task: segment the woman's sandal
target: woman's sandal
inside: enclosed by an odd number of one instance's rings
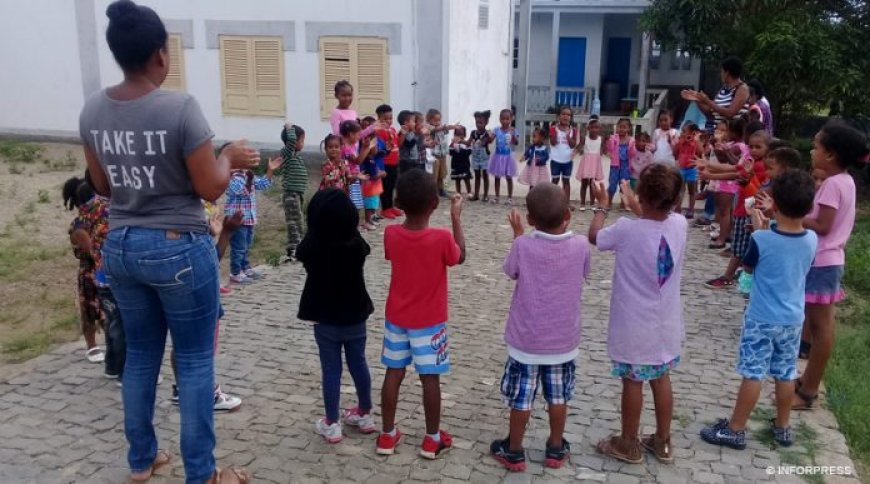
[[[167,450],[159,449],[151,466],[144,471],[131,473],[130,477],[133,482],[143,482],[149,480],[157,470],[169,464],[172,460],[172,455]]]
[[[601,454],[605,455],[630,464],[639,464],[643,462],[643,456],[640,450],[640,444],[636,441],[628,444],[630,447],[626,452],[619,448],[625,445],[622,438],[616,434],[606,439],[599,441],[596,447],[596,451]]]
[[[670,437],[666,439],[661,439],[655,434],[649,434],[641,440],[641,446],[655,456],[659,462],[666,464],[670,464],[674,462],[671,446]]]
[[[801,402],[797,404],[792,404],[792,410],[799,411],[808,411],[817,409],[816,402],[818,398],[818,394],[812,395],[807,394],[799,389],[795,389],[795,395]],[[797,387],[797,381],[796,384]]]

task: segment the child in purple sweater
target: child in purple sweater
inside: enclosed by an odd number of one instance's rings
[[[570,454],[569,444],[563,437],[567,414],[567,401],[572,399],[575,379],[575,359],[578,355],[581,336],[581,302],[583,286],[590,270],[590,246],[586,237],[567,230],[570,219],[568,200],[563,191],[554,184],[537,184],[529,193],[527,222],[536,229],[526,236],[519,212],[515,208],[508,217],[516,238],[503,266],[508,277],[517,281],[505,330],[508,356],[500,388],[506,403],[511,408],[508,438],[494,441],[491,446],[492,456],[511,471],[524,471],[527,465],[522,444],[539,384],[548,405],[551,432],[546,444],[545,466],[558,469],[566,462]]]

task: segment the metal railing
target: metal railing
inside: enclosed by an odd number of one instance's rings
[[[556,108],[557,106],[566,105],[572,108],[575,112],[588,113],[591,109],[592,100],[594,97],[595,89],[590,87],[556,87],[554,90],[551,86],[529,85],[527,92],[527,113],[544,114]],[[512,86],[512,99],[516,99],[516,86]]]

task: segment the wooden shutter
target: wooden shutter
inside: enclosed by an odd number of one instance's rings
[[[356,43],[356,71],[357,77],[355,99],[358,113],[361,117],[369,115],[375,115],[375,110],[377,106],[386,102],[388,89],[388,57],[385,39],[359,39]]]
[[[256,114],[285,117],[286,109],[283,78],[283,51],[280,38],[254,38],[253,43],[254,73],[254,93]]]
[[[230,115],[254,115],[284,117],[286,112],[283,72],[283,51],[281,38],[248,36],[226,36],[220,35],[220,51],[223,113]]]
[[[351,53],[352,43],[347,38],[321,37],[320,42],[321,119],[328,119],[332,109],[337,103],[334,96],[334,86],[338,81],[347,80],[356,85],[351,75]]]
[[[169,57],[169,70],[162,86],[165,89],[180,91],[186,90],[183,47],[181,35],[173,33],[167,37],[167,49]]]
[[[348,80],[355,88],[353,108],[361,116],[374,115],[376,106],[387,102],[389,98],[389,56],[387,52],[386,39],[362,37],[321,37],[320,42],[321,117],[326,120],[335,106],[334,89],[335,83],[341,80]]]
[[[236,114],[247,115],[253,113],[252,85],[251,81],[252,61],[250,53],[250,40],[243,37],[220,36],[220,53],[222,84],[222,109],[224,114]]]

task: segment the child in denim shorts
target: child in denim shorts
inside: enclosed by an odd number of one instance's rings
[[[814,183],[809,174],[796,170],[789,170],[772,181],[772,208],[776,225],[769,230],[758,230],[752,234],[749,248],[743,259],[744,268],[754,276],[740,342],[737,371],[743,377],[731,419],[720,419],[716,424],[702,429],[700,435],[704,441],[741,450],[746,447],[746,424],[760,394],[763,380],[769,375],[774,378],[777,404],[777,416],[769,422],[774,438],[781,446],[790,446],[794,441],[788,424],[791,402],[794,395],[797,359],[804,313],[804,296],[806,277],[814,260],[817,243],[817,234],[803,228],[803,218],[813,209]]]
[[[548,405],[551,433],[546,444],[544,465],[558,469],[569,459],[570,447],[563,435],[567,413],[567,402],[572,399],[575,379],[575,362],[581,337],[581,303],[583,286],[590,270],[590,248],[587,238],[567,230],[570,219],[568,200],[562,189],[553,184],[543,183],[532,188],[527,198],[528,222],[536,229],[526,235],[519,212],[515,208],[508,218],[514,232],[514,243],[504,263],[504,271],[508,277],[517,281],[505,330],[508,356],[501,384],[501,390],[505,403],[511,408],[508,438],[494,441],[491,446],[492,456],[511,471],[523,471],[526,467],[525,453],[521,444],[539,386]]]

